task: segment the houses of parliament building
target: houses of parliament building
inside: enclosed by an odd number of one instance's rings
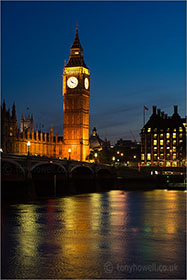
[[[89,70],[84,61],[83,53],[83,49],[80,43],[78,32],[78,28],[77,26],[75,38],[70,50],[70,57],[67,63],[64,67],[63,74],[63,137],[54,134],[52,126],[49,133],[38,130],[34,131],[33,116],[21,117],[20,129],[18,126],[15,103],[13,104],[11,113],[6,107],[5,101],[3,102],[1,110],[1,120],[2,124],[1,129],[1,147],[3,152],[24,155],[28,154],[28,143],[29,145],[29,153],[32,155],[36,155],[52,157],[69,158],[71,154],[71,159],[85,161],[89,154],[89,107],[90,85],[90,75]]]

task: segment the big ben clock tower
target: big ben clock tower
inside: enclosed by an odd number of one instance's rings
[[[90,84],[90,74],[88,68],[84,62],[83,53],[83,49],[80,43],[78,32],[78,25],[76,28],[76,33],[74,42],[70,50],[70,56],[69,60],[65,66],[63,72],[63,127],[64,157],[71,157],[71,159],[85,161],[87,156],[89,155],[89,106]]]

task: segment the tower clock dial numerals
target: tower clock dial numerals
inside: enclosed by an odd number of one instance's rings
[[[70,88],[76,88],[78,84],[78,79],[77,78],[72,76],[73,77],[68,78],[67,82],[67,86]]]
[[[89,82],[88,78],[85,78],[84,83],[85,89],[88,89],[89,87]]]

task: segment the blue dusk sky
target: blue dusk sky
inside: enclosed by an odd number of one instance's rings
[[[143,124],[143,106],[146,105],[150,110],[145,112],[147,121],[152,112],[152,106],[155,105],[170,116],[173,112],[173,105],[179,105],[179,113],[183,118],[185,114],[186,58],[186,32],[185,28],[186,12],[185,2],[152,2],[61,2],[2,2],[2,39],[1,43],[2,51],[2,100],[4,97],[8,107],[11,107],[15,100],[18,122],[22,113],[26,114],[28,106],[33,114],[35,127],[40,123],[44,124],[45,129],[49,131],[51,123],[58,134],[63,135],[62,126],[63,120],[62,107],[63,103],[62,92],[62,76],[65,58],[68,61],[71,45],[75,38],[76,22],[79,26],[79,36],[84,52],[84,58],[91,74],[90,109],[90,132],[96,125],[100,138],[107,138],[114,144],[118,138],[139,140],[139,134]]]

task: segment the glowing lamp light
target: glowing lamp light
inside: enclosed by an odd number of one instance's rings
[[[29,156],[30,152],[29,154],[29,149],[31,144],[29,140],[27,143],[28,149],[28,158]]]
[[[121,153],[121,157],[122,156],[125,154]]]
[[[115,161],[115,157],[113,155],[112,160]]]
[[[3,152],[3,150],[4,149],[0,148],[0,152]]]
[[[117,154],[120,154],[120,151],[117,151]]]
[[[69,161],[71,158],[71,148],[68,149],[69,157]]]
[[[97,156],[97,152],[96,154],[95,152],[94,157],[97,158],[98,154]]]

